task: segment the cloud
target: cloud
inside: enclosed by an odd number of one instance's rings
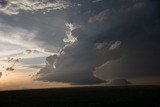
[[[59,57],[64,54],[65,54],[64,50],[66,50],[64,49],[71,45],[75,43],[76,41],[77,43],[77,38],[73,36],[72,31],[76,29],[77,27],[70,23],[67,23],[65,24],[68,29],[66,30],[66,34],[67,38],[64,38],[63,41],[65,44],[60,50],[59,53],[52,55],[46,58],[46,66],[47,66],[51,67],[56,68],[56,65],[58,58]]]
[[[114,79],[112,80],[108,83],[108,85],[115,86],[126,86],[132,83],[125,79]]]
[[[102,0],[93,0],[92,2],[94,3],[104,1]]]
[[[121,44],[121,41],[117,41],[112,44],[111,45],[109,48],[109,50],[113,50],[119,48]]]
[[[12,15],[12,16],[1,14],[2,18],[10,27],[2,27],[0,39],[1,44],[0,47],[2,51],[0,55],[8,53],[11,49],[12,53],[14,49],[34,50],[33,47],[38,47],[39,53],[44,53],[48,56],[46,59],[46,64],[37,74],[36,80],[47,81],[51,81],[68,82],[72,84],[93,84],[105,82],[107,80],[111,80],[115,78],[124,78],[130,80],[129,78],[144,77],[148,77],[156,75],[160,77],[159,68],[160,50],[159,39],[160,32],[159,30],[160,26],[159,5],[159,1],[146,0],[116,0],[118,1],[110,0],[104,0],[98,3],[91,3],[91,1],[83,1],[79,0],[74,2],[82,5],[74,7],[69,7],[66,9],[53,11],[47,14],[43,15],[39,11],[34,14]],[[18,12],[27,12],[33,10],[28,10],[21,8],[23,9],[18,9]],[[15,33],[22,36],[18,36],[14,37]],[[26,62],[32,63],[33,59]],[[44,11],[48,8],[43,8],[42,11]]]
[[[67,31],[66,32],[67,38],[65,38],[62,40],[66,43],[70,43],[71,44],[76,42],[77,40],[77,38],[72,35],[72,31],[76,29],[77,27],[70,23],[66,23],[66,28],[67,26],[69,30]]]
[[[108,18],[108,14],[107,14],[109,11],[109,9],[108,9],[101,11],[101,12],[94,16],[90,17],[88,21],[89,23],[100,22]]]
[[[96,49],[100,49],[107,48],[109,47],[110,43],[106,42],[101,42],[103,43],[96,43],[95,46],[96,44]]]
[[[67,7],[69,6],[69,2],[65,0],[54,0],[56,1],[48,0],[1,0],[0,4],[1,8],[0,6],[0,12],[10,15],[15,15],[22,11],[33,11],[45,9],[49,11],[52,10],[62,9]]]
[[[105,50],[103,49],[108,50],[114,50],[119,48],[121,44],[121,41],[114,41],[116,42],[111,41],[107,42],[105,41],[101,43],[96,43],[96,45],[95,43],[96,49],[101,50]]]
[[[40,47],[40,44],[42,44],[42,41],[36,40],[35,38],[37,35],[36,31],[33,31],[25,29],[18,27],[14,27],[10,25],[6,24],[0,23],[0,41],[1,45],[0,46],[1,50],[0,55],[0,60],[6,60],[7,57],[20,58],[24,58],[38,56],[36,57],[50,55],[49,52],[41,51],[44,50],[43,47]],[[24,53],[28,53],[29,54],[24,54]],[[27,50],[24,52],[22,51]],[[54,54],[53,52],[52,54]],[[39,51],[36,51],[37,50]],[[40,51],[42,52],[39,52]]]
[[[2,76],[2,72],[0,72],[0,79]]]
[[[37,74],[38,77],[37,80],[48,81],[49,81],[68,82],[72,84],[93,84],[105,82],[105,81],[99,79],[93,76],[92,71],[93,70],[95,65],[92,65],[91,61],[95,60],[97,59],[94,59],[90,60],[89,56],[86,56],[85,54],[91,51],[89,50],[87,51],[85,45],[81,47],[81,46],[83,43],[88,41],[82,41],[80,42],[78,38],[77,37],[77,42],[72,43],[72,42],[67,43],[70,45],[65,45],[63,48],[63,52],[64,50],[65,54],[53,55],[46,58],[46,66],[40,70]],[[79,52],[84,54],[84,56],[85,57],[77,58],[80,56],[76,53]],[[72,29],[70,34],[71,34],[77,30],[78,29]],[[84,51],[80,52],[79,48],[81,48],[86,51]],[[91,55],[91,59],[95,57]],[[83,37],[82,35],[81,37]],[[71,30],[71,27],[70,28]]]
[[[20,58],[39,57],[51,55],[59,53],[55,51],[46,50],[48,49],[46,47],[50,47],[49,44],[51,42],[47,41],[44,40],[46,39],[39,39],[39,37],[41,38],[42,35],[39,35],[40,32],[39,31],[34,29],[30,30],[26,29],[22,27],[13,26],[6,23],[5,25],[3,21],[1,22],[0,23],[0,41],[1,45],[0,46],[1,50],[0,55],[0,59],[6,59],[8,57]],[[46,46],[46,41],[47,43],[48,45]],[[60,40],[63,42],[63,39]],[[65,35],[61,34],[64,36],[67,36]],[[52,48],[53,50],[53,46],[52,44]],[[57,46],[56,48],[58,48]]]
[[[91,14],[87,13],[88,17],[83,12],[89,8],[85,5],[84,7],[78,8],[80,11],[78,15],[75,15],[77,11],[72,10],[68,17],[67,17],[70,23],[83,24],[80,28],[77,28],[73,30],[69,30],[73,36],[77,38],[77,41],[70,45],[67,45],[62,51],[66,54],[61,54],[54,56],[50,56],[46,59],[51,63],[47,64],[52,66],[46,66],[40,70],[37,74],[37,80],[48,81],[69,82],[73,84],[93,84],[106,82],[106,80],[116,78],[129,78],[137,76],[143,75],[150,76],[147,74],[154,74],[158,73],[156,69],[159,69],[157,65],[158,65],[157,60],[154,64],[155,57],[158,57],[152,54],[153,48],[159,49],[155,47],[158,42],[156,42],[157,35],[158,29],[154,36],[153,34],[153,29],[149,29],[154,26],[157,30],[159,25],[153,25],[153,23],[148,23],[149,20],[154,21],[152,16],[156,16],[158,21],[157,12],[153,13],[152,6],[147,8],[141,8],[133,9],[132,12],[128,11],[128,8],[133,6],[137,2],[128,2],[131,4],[125,4],[121,1],[117,2],[112,2],[108,5],[108,1],[101,1],[105,4],[97,10],[93,8],[90,12]],[[110,6],[109,11],[110,18],[102,23],[96,23],[90,24],[88,18],[90,17],[91,22],[97,22],[102,21],[108,17],[106,9],[103,8],[109,6]],[[69,42],[64,41],[64,44],[62,48],[71,42],[67,41]],[[146,61],[149,66],[151,67],[146,68],[144,62]],[[98,11],[100,10],[105,10],[103,14]],[[98,14],[94,16],[91,15],[97,12]],[[106,17],[98,19],[99,16]],[[154,72],[151,70],[155,67]],[[148,58],[151,54],[152,58]],[[123,7],[126,7],[124,12]],[[159,51],[156,51],[158,56]],[[94,5],[98,6],[98,3]],[[94,72],[96,69],[97,73]],[[84,10],[80,10],[83,8]],[[148,29],[146,32],[146,28]],[[152,37],[156,37],[153,39]],[[147,68],[148,70],[146,73]],[[63,41],[65,37],[64,36]]]
[[[8,57],[8,63],[11,63],[11,66],[7,67],[6,70],[7,71],[14,71],[15,70],[14,66],[15,68],[16,64],[20,62],[21,58],[16,59],[11,57]]]
[[[24,51],[26,52],[24,53],[31,54],[32,52],[32,50],[28,49]]]
[[[93,74],[94,68],[105,62],[107,60],[113,59],[117,57],[113,51],[113,55],[112,57],[111,53],[106,50],[105,49],[104,53],[98,53],[95,49],[94,43],[93,43],[86,38],[81,30],[81,28],[76,28],[78,29],[71,30],[71,34],[77,36],[77,41],[66,46],[67,45],[64,45],[63,50],[65,53],[66,54],[53,55],[46,58],[46,66],[40,70],[37,74],[37,79],[35,80],[49,81],[68,82],[72,84],[94,84],[107,82],[104,80],[100,80],[102,79],[96,78]],[[112,42],[109,47],[116,43],[117,42]]]
[[[44,67],[44,65],[40,64],[42,65],[27,65],[24,67],[36,69],[40,69]]]
[[[42,41],[36,39],[36,36],[38,36],[36,31],[29,30],[19,27],[14,27],[8,24],[0,23],[0,41],[1,45],[0,46],[1,50],[0,55],[0,60],[7,60],[10,65],[9,65],[5,68],[7,71],[11,71],[15,70],[16,63],[20,61],[18,60],[23,58],[24,65],[30,57],[31,60],[32,58],[38,61],[42,61],[41,60],[37,60],[36,57],[45,57],[49,55],[53,55],[57,53],[55,52],[48,52],[41,46],[40,48],[40,44],[43,44]],[[37,62],[32,60],[33,63],[37,63]],[[8,58],[10,59],[7,59]]]
[[[50,67],[53,68],[51,67],[56,68],[56,64],[58,56],[57,55],[53,55],[46,58],[46,67]]]
[[[127,10],[129,11],[133,11],[137,9],[140,9],[145,7],[145,2],[143,0],[139,2],[136,2],[133,6],[128,8]]]
[[[159,40],[158,36],[160,33],[158,30],[160,19],[158,13],[157,1],[151,2],[153,1],[144,2],[145,6],[143,5],[139,5],[139,7],[134,8],[134,10],[132,7],[139,2],[138,1],[133,3],[131,2],[127,2],[132,4],[131,5],[126,5],[127,8],[124,7],[119,9],[114,9],[114,13],[111,13],[111,14],[113,18],[110,22],[110,28],[101,34],[104,36],[100,38],[99,41],[104,41],[104,39],[108,40],[112,40],[116,38],[117,40],[121,41],[121,44],[123,43],[123,46],[121,45],[121,50],[119,54],[122,56],[118,58],[113,60],[109,60],[102,64],[98,67],[96,67],[95,72],[95,76],[101,79],[108,80],[106,79],[121,78],[137,78],[137,77],[141,78],[146,77],[144,78],[149,78],[156,75],[160,76],[159,69],[160,69],[159,65],[159,61],[156,59],[159,59],[159,51],[160,47],[158,46],[158,42],[160,39]],[[132,8],[129,12],[128,7]],[[116,44],[112,46],[117,48]],[[115,12],[116,10],[116,14],[114,14]],[[102,43],[104,42],[100,42],[98,43]],[[100,44],[100,48],[102,47]],[[108,43],[103,43],[106,44]]]
[[[17,44],[20,48],[24,48],[29,47],[27,48],[35,47],[36,45],[33,41],[36,35],[36,31],[29,31],[25,29],[18,27],[13,27],[9,25],[1,23],[0,24],[0,36],[1,34],[0,38],[0,42],[8,45],[5,46],[10,45],[12,47],[17,46]]]
[[[132,52],[123,53],[121,57],[117,59],[108,61],[95,69],[94,74],[97,77],[103,79],[121,78],[129,78],[146,77],[146,78],[148,77],[156,75],[160,75],[160,73],[158,71],[160,68],[158,62],[157,64],[158,60],[155,58],[159,58],[160,57],[156,55],[155,57],[152,53],[153,52],[146,52],[149,54],[144,54],[141,51],[137,52],[139,50],[134,51],[128,50]]]
[[[6,71],[14,71],[15,70],[14,67],[8,67],[7,66]]]

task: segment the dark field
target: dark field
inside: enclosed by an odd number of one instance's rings
[[[91,87],[71,88],[65,88],[47,89],[29,90],[9,91],[4,91],[0,92],[0,107],[64,107],[94,107],[113,106],[111,107],[116,106],[121,107],[119,106],[132,107],[139,107],[143,106],[144,107],[148,106],[153,107],[160,107],[160,87],[158,86],[130,86],[128,87]]]

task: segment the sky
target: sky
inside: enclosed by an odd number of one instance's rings
[[[160,65],[159,61],[160,57],[160,6],[160,0],[0,0],[0,90],[9,90],[41,88],[67,87],[101,85],[160,85]]]

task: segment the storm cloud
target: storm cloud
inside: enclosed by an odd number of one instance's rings
[[[159,39],[160,31],[160,17],[159,10],[160,0],[84,0],[86,1],[78,0],[69,0],[65,1],[59,0],[52,1],[48,0],[42,2],[41,0],[32,1],[24,0],[24,2],[18,0],[16,4],[16,10],[12,5],[15,3],[10,0],[6,0],[1,2],[0,12],[2,13],[1,23],[7,23],[7,25],[20,27],[26,31],[31,31],[31,35],[34,28],[34,38],[32,38],[32,42],[37,46],[44,50],[42,51],[52,53],[46,59],[46,64],[36,75],[36,80],[41,81],[49,81],[68,82],[72,84],[92,84],[103,83],[109,80],[113,80],[116,78],[123,78],[127,81],[129,78],[157,76],[160,76],[160,67],[159,62],[160,56],[160,37]],[[22,7],[22,4],[36,2],[34,5],[28,4]],[[52,10],[42,15],[42,12],[46,12],[47,8]],[[25,7],[29,5],[31,7]],[[13,16],[11,18],[7,16]],[[9,8],[9,3],[11,4]],[[32,12],[36,10],[33,14]],[[38,5],[36,8],[35,5]]]
[[[125,79],[114,79],[112,80],[108,83],[108,85],[113,86],[126,86],[132,83],[130,82]]]
[[[71,22],[79,24],[83,23],[82,27],[71,31],[76,36],[78,41],[64,50],[65,54],[57,58],[56,69],[46,68],[48,67],[43,68],[39,73],[39,80],[50,81],[56,81],[76,83],[95,83],[106,82],[102,80],[114,78],[127,78],[131,77],[142,76],[159,75],[159,64],[158,62],[160,49],[158,41],[158,36],[160,32],[158,31],[160,22],[157,3],[160,3],[157,1],[152,1],[148,0],[136,1],[129,0],[125,1],[111,1],[102,1],[95,4],[90,4],[91,6],[95,6],[100,9],[97,10],[92,8],[91,7],[91,11],[95,12],[90,15],[83,12],[88,11],[88,7],[83,6],[79,8],[80,13],[78,21],[74,19],[79,16],[72,16],[72,15],[68,18]],[[103,7],[98,7],[100,3],[103,3]],[[45,73],[45,71],[49,71],[49,73]],[[95,22],[97,23],[90,23]]]

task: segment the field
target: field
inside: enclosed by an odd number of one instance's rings
[[[0,94],[0,107],[103,107],[110,106],[135,107],[160,107],[160,86],[130,86],[126,87],[85,87],[69,88],[65,88],[45,89],[39,89],[27,90],[7,91],[1,91]]]

